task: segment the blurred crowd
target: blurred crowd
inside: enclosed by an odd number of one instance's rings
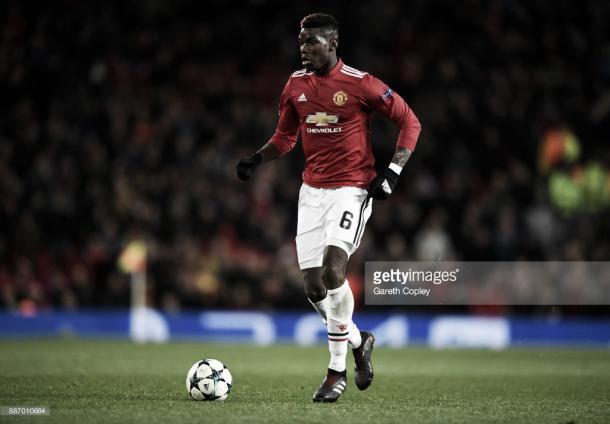
[[[340,55],[348,65],[377,75],[405,98],[421,121],[424,132],[390,202],[376,202],[360,250],[350,259],[350,283],[360,295],[364,260],[610,260],[610,214],[607,208],[561,211],[549,200],[548,177],[539,166],[540,147],[546,131],[565,127],[579,139],[581,163],[594,160],[605,170],[610,164],[610,5],[609,1],[404,1],[312,3],[253,0],[249,2],[123,1],[94,2],[64,1],[43,3],[11,0],[0,3],[0,307],[15,310],[58,308],[125,307],[130,300],[129,278],[117,268],[117,258],[129,240],[145,240],[149,250],[147,273],[150,304],[168,311],[202,307],[278,309],[308,307],[295,254],[296,206],[304,158],[300,146],[279,161],[262,166],[248,184],[236,180],[235,163],[264,144],[275,130],[279,95],[289,74],[300,67],[297,40],[300,18],[313,10],[331,12],[340,20]],[[394,151],[397,129],[379,117],[373,120],[373,139],[378,168],[385,169]]]

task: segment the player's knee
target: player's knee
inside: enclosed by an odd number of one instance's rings
[[[324,284],[325,288],[330,290],[335,289],[341,286],[345,280],[345,277],[343,267],[332,264],[325,264],[322,269],[322,280]]]
[[[326,297],[326,289],[323,285],[311,286],[306,285],[305,287],[305,291],[306,295],[311,302],[316,303],[322,300]]]
[[[305,284],[304,286],[305,292],[307,296],[311,301],[315,303],[323,300],[326,296],[326,289],[322,281],[321,274],[321,268],[313,268],[302,270]]]

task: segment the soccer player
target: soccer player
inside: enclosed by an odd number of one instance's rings
[[[313,402],[335,402],[347,387],[346,370],[346,355],[350,343],[355,361],[355,382],[360,391],[369,388],[373,378],[371,355],[375,339],[370,332],[360,331],[352,321],[354,302],[353,295],[345,276],[348,259],[357,250],[372,208],[372,199],[385,200],[392,194],[402,170],[414,149],[421,129],[418,119],[403,99],[379,79],[346,65],[336,56],[339,40],[338,24],[335,18],[327,14],[315,13],[302,18],[299,36],[301,59],[304,68],[291,74],[281,96],[278,127],[270,140],[254,154],[240,160],[236,167],[238,178],[248,181],[259,164],[284,156],[294,147],[300,132],[306,163],[299,195],[296,246],[299,265],[304,277],[306,295],[327,326],[330,360],[326,377],[313,396]],[[400,127],[395,154],[384,174],[376,177],[369,127],[369,118],[373,111],[379,112]]]

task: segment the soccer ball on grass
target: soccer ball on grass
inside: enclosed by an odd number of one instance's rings
[[[213,359],[205,359],[197,362],[191,367],[187,374],[186,381],[187,390],[192,399],[200,401],[215,401],[213,400],[223,401],[227,399],[232,387],[232,376],[228,368],[220,361]]]

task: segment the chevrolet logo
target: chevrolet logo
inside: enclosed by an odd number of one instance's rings
[[[315,115],[308,115],[306,119],[306,123],[312,124],[316,124],[316,126],[328,126],[328,124],[335,124],[339,121],[339,117],[335,115],[327,115],[326,112],[316,112]]]

